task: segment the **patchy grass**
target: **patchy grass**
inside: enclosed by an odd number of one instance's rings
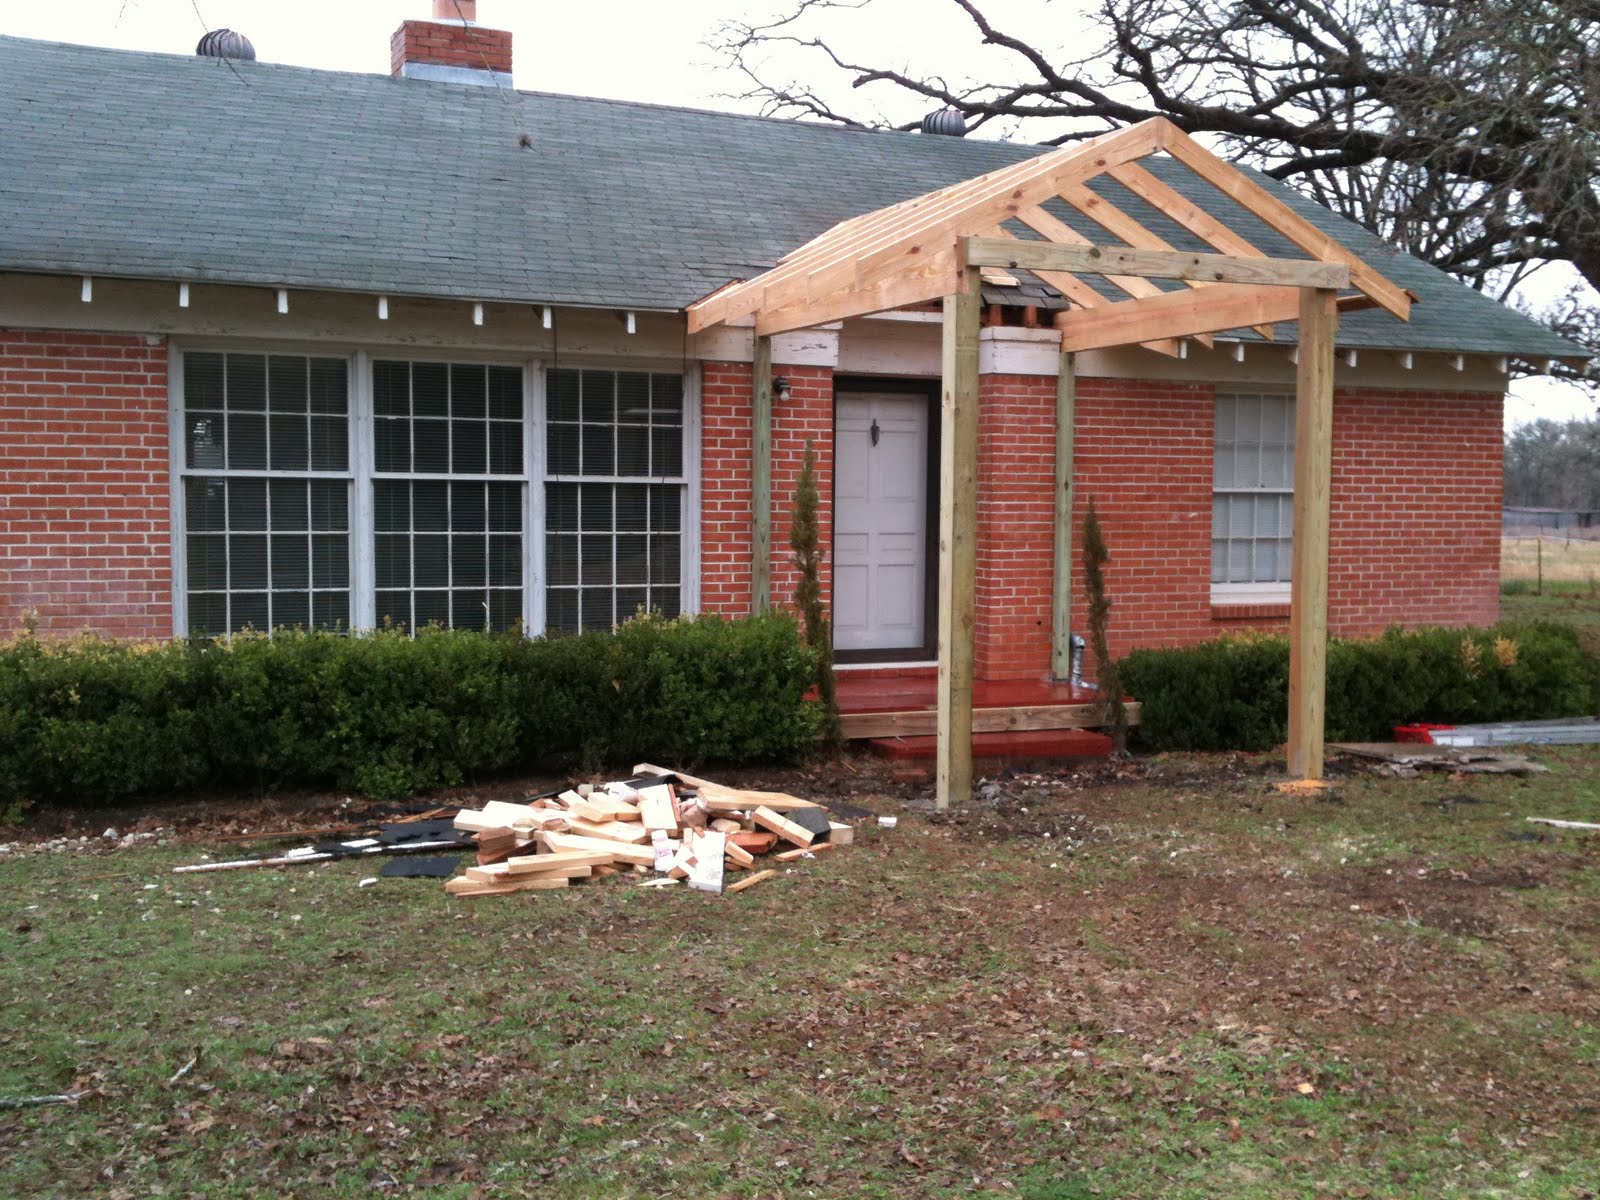
[[[1600,838],[1527,825],[1528,814],[1600,820],[1600,749],[1541,750],[1553,773],[1532,779],[1347,776],[1314,801],[1277,795],[1263,759],[1164,757],[1114,769],[1007,780],[999,804],[938,819],[904,812],[897,831],[861,827],[858,844],[728,900],[620,883],[459,903],[425,880],[356,887],[372,863],[173,877],[201,846],[0,857],[0,1096],[88,1089],[79,1105],[0,1113],[0,1196],[427,1196],[1020,1197],[1594,1197],[1600,1162]],[[176,1084],[167,1079],[198,1051],[200,1064]]]

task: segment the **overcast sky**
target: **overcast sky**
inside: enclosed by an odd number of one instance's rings
[[[723,18],[759,19],[782,6],[781,0],[639,0],[623,3],[538,0],[479,0],[480,23],[513,31],[516,84],[521,88],[748,112],[752,106],[735,98],[742,84],[705,45]],[[206,28],[230,27],[249,36],[262,60],[341,70],[388,72],[390,35],[403,19],[430,16],[432,0],[0,0],[0,34],[188,54]],[[978,49],[968,26],[948,6],[924,0],[877,0],[866,12],[844,14],[855,45],[875,62],[901,62],[912,48],[922,53],[946,47],[974,72],[999,51]],[[1538,417],[1593,417],[1595,405],[1582,390],[1538,379],[1518,381],[1507,403],[1507,427]],[[1082,39],[1073,0],[994,0],[988,11],[1019,28],[1049,28],[1064,48]],[[898,122],[919,116],[918,102],[885,89],[834,93],[842,106]],[[798,65],[793,73],[817,84],[836,81]]]

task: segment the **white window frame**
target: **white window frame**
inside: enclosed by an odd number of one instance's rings
[[[360,532],[356,522],[356,394],[357,381],[351,355],[346,351],[308,344],[264,344],[229,340],[211,344],[169,345],[168,360],[169,513],[172,590],[173,637],[186,638],[190,635],[188,581],[186,481],[191,478],[321,479],[344,482],[349,490],[346,539],[350,560],[347,565],[350,595],[348,610],[353,628],[359,611],[357,548]],[[184,392],[184,352],[275,355],[343,359],[347,365],[346,470],[342,471],[209,470],[187,466],[186,398]]]
[[[700,474],[702,455],[701,363],[697,360],[629,359],[588,355],[548,359],[473,349],[204,337],[170,341],[168,356],[169,508],[173,636],[188,637],[188,608],[185,479],[214,473],[187,467],[183,381],[186,352],[294,355],[345,359],[348,373],[347,471],[293,473],[293,477],[342,479],[349,487],[349,564],[351,629],[370,631],[376,624],[375,554],[373,364],[378,360],[517,366],[523,373],[524,472],[518,474],[472,476],[426,475],[403,478],[480,480],[521,484],[523,532],[522,573],[524,631],[531,637],[545,633],[545,563],[546,403],[548,371],[555,368],[674,374],[682,377],[683,443],[680,568],[680,612],[698,613],[701,594],[700,564],[702,493]],[[223,473],[279,479],[285,473],[266,470]],[[384,478],[402,478],[386,471]]]
[[[541,362],[538,377],[540,390],[535,452],[529,463],[537,468],[536,486],[530,489],[537,497],[539,522],[538,555],[538,630],[545,632],[546,576],[544,558],[546,536],[544,502],[547,483],[652,483],[675,484],[681,488],[680,522],[679,611],[683,614],[698,613],[701,593],[700,554],[702,489],[700,475],[702,451],[701,364],[700,360],[666,360],[652,358],[622,361],[605,357],[582,355]],[[547,472],[547,404],[549,372],[557,369],[676,375],[681,378],[682,428],[682,475],[668,478],[621,476],[552,475]]]
[[[1211,441],[1213,460],[1213,481],[1211,492],[1214,501],[1217,495],[1261,494],[1290,496],[1292,505],[1295,450],[1290,442],[1288,467],[1290,486],[1286,488],[1218,488],[1215,483],[1215,433],[1218,402],[1225,398],[1252,396],[1264,399],[1287,400],[1290,412],[1289,430],[1292,439],[1295,429],[1294,419],[1296,400],[1294,393],[1272,388],[1229,387],[1216,389],[1212,402],[1213,434]],[[1260,582],[1210,582],[1210,602],[1219,606],[1239,606],[1286,603],[1292,600],[1292,583],[1288,580]],[[1216,539],[1215,519],[1213,515],[1208,546]]]

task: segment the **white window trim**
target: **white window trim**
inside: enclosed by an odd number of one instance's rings
[[[642,371],[681,375],[683,406],[683,491],[680,576],[680,612],[698,613],[701,596],[702,433],[701,362],[676,360],[627,360],[585,355],[559,361],[472,350],[207,337],[169,342],[167,368],[170,556],[173,637],[188,637],[185,480],[188,476],[184,422],[183,360],[186,352],[257,353],[345,359],[348,373],[347,471],[296,473],[350,483],[349,571],[351,628],[369,632],[376,624],[373,488],[373,366],[375,359],[520,366],[523,372],[524,426],[524,474],[470,477],[521,483],[523,487],[523,622],[528,637],[545,633],[545,532],[546,398],[548,371],[556,367],[616,371]],[[279,472],[227,472],[236,476],[278,477]]]
[[[703,364],[700,360],[669,360],[649,358],[623,361],[587,354],[553,360],[536,360],[530,365],[538,380],[537,430],[530,433],[536,439],[528,459],[540,523],[537,554],[537,626],[530,613],[530,628],[545,633],[544,495],[546,483],[675,483],[683,487],[683,500],[680,512],[680,615],[698,614],[701,594],[702,441],[701,381]],[[678,375],[681,379],[682,423],[682,475],[669,477],[546,475],[546,407],[549,370],[565,369]]]
[[[340,480],[359,489],[356,454],[361,441],[357,436],[355,354],[314,343],[258,343],[246,341],[215,340],[199,344],[168,342],[168,372],[169,508],[173,636],[181,640],[190,636],[188,591],[186,479],[214,474],[224,478],[292,478]],[[202,353],[282,355],[344,359],[347,366],[347,394],[351,408],[347,414],[347,469],[341,472],[313,471],[287,473],[269,470],[224,470],[214,473],[187,467],[187,435],[185,422],[184,355],[190,350]],[[346,567],[351,591],[349,610],[354,629],[361,601],[355,590],[358,579],[360,529],[355,523],[356,497],[352,494],[347,535],[350,560]]]
[[[1289,603],[1292,599],[1292,583],[1288,581],[1264,582],[1210,582],[1210,603],[1217,607],[1237,607]],[[1216,388],[1211,405],[1213,425],[1212,449],[1214,471],[1216,400],[1222,396],[1256,395],[1290,400],[1291,410],[1296,402],[1294,395],[1279,388],[1239,386],[1229,386]],[[1218,489],[1213,482],[1211,493],[1213,498],[1220,493],[1232,495],[1252,494],[1293,496],[1293,454],[1290,455],[1291,487],[1286,489],[1268,488],[1240,488]],[[1216,537],[1214,523],[1207,544]]]

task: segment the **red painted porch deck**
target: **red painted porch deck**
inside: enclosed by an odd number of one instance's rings
[[[1103,757],[1111,752],[1111,739],[1087,728],[1099,724],[1097,690],[1050,679],[981,681],[974,683],[973,752],[974,757],[1047,758]],[[931,668],[889,674],[845,669],[837,672],[837,695],[846,738],[867,741],[875,752],[894,758],[932,758],[936,749],[936,670]],[[1137,704],[1129,704],[1131,722],[1138,719]]]

